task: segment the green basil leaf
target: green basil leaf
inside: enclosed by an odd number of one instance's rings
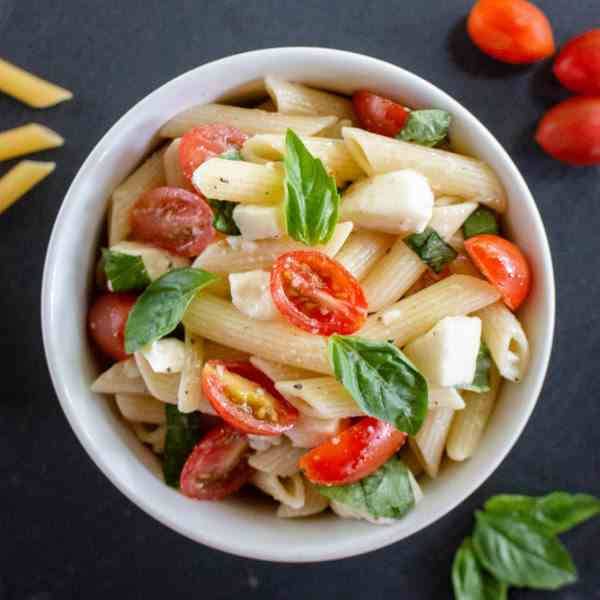
[[[452,580],[455,600],[506,600],[508,587],[483,570],[477,560],[472,544],[471,538],[466,538],[455,555],[452,567]]]
[[[422,233],[415,233],[403,240],[431,269],[437,273],[443,270],[446,265],[457,257],[457,252],[443,240],[435,230],[428,226]]]
[[[476,524],[473,536],[473,545],[480,564],[502,582],[519,587],[528,587],[536,589],[556,589],[577,580],[576,569],[568,552],[555,536],[549,534],[533,520],[524,516],[505,513],[478,512],[476,514]]]
[[[583,494],[570,494],[566,492],[555,492],[541,497],[534,497],[518,495],[498,495],[489,499],[484,506],[487,512],[520,515],[525,515],[534,521],[547,532],[551,534],[562,533],[600,513],[600,500],[591,495]]]
[[[180,412],[175,405],[165,404],[166,416],[166,430],[165,445],[163,457],[163,470],[165,481],[169,486],[179,488],[180,477],[181,471],[187,459],[201,436],[200,419],[200,412],[194,412],[185,414]]]
[[[415,500],[408,469],[397,457],[392,457],[374,473],[355,483],[343,486],[317,486],[320,493],[325,496],[340,503],[348,506],[358,513],[367,514],[375,518],[382,518],[399,519],[414,506]]]
[[[391,423],[399,430],[413,436],[417,434],[426,417],[428,406],[428,392],[427,383],[424,377],[394,344],[386,342],[377,342],[353,336],[332,335],[329,339],[328,346],[329,358],[337,380],[346,388],[363,411],[369,415]]]
[[[431,147],[435,146],[444,141],[447,137],[451,121],[451,115],[447,111],[436,109],[412,110],[404,127],[396,137],[401,140]]]
[[[313,157],[296,134],[289,128],[286,137],[286,154],[284,158],[285,174],[285,192],[284,209],[287,231],[289,236],[307,245],[323,244],[331,239],[338,220],[340,199],[334,178],[328,175],[320,159]]]
[[[107,249],[102,249],[102,258],[103,268],[109,285],[109,289],[114,292],[121,292],[145,288],[151,281],[141,257],[127,254]]]
[[[499,234],[499,225],[498,220],[494,211],[486,207],[478,207],[466,220],[463,225],[463,234],[465,239],[483,234]]]
[[[207,199],[207,201],[213,210],[213,225],[216,230],[227,235],[240,235],[240,232],[233,218],[233,211],[238,203],[212,199]]]
[[[125,330],[125,349],[127,353],[133,353],[143,346],[168,334],[173,331],[181,320],[186,309],[196,293],[202,288],[217,279],[217,276],[201,269],[187,267],[169,271],[150,284],[137,300],[129,314]]]
[[[492,364],[492,357],[485,343],[482,340],[477,357],[475,375],[471,383],[459,385],[458,388],[479,393],[490,391],[490,385],[489,381],[490,375],[490,371]]]

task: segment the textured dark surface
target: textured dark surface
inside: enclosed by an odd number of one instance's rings
[[[0,600],[95,598],[351,598],[450,599],[449,574],[453,552],[471,527],[471,513],[487,496],[500,492],[541,493],[557,489],[600,493],[600,376],[598,371],[600,267],[599,170],[574,170],[545,158],[532,141],[533,127],[545,108],[566,95],[552,79],[546,64],[524,69],[504,66],[482,57],[465,38],[464,18],[471,3],[464,0],[401,0],[366,3],[353,0],[192,1],[0,0],[0,55],[73,89],[75,100],[38,113],[0,96],[0,130],[35,119],[60,131],[67,139],[66,147],[42,155],[58,162],[57,171],[28,197],[0,217],[1,282],[0,307],[0,343],[3,390],[0,417]],[[39,298],[43,259],[52,224],[68,184],[98,139],[132,104],[172,77],[212,59],[250,49],[287,45],[321,45],[356,51],[390,61],[422,75],[458,99],[487,125],[517,162],[535,195],[549,234],[557,277],[558,304],[557,327],[551,366],[538,407],[519,442],[501,467],[469,500],[433,526],[396,545],[363,557],[319,565],[283,566],[235,558],[192,543],[152,520],[121,495],[92,463],[69,429],[51,386],[43,355],[39,314]],[[554,594],[511,592],[511,598],[600,598],[600,518],[565,536],[579,568],[581,583]],[[600,23],[599,0],[540,0],[553,23],[558,42]]]

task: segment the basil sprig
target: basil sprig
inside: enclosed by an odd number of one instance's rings
[[[403,240],[434,272],[439,273],[446,265],[457,257],[457,252],[443,240],[433,228],[428,227],[421,233],[415,233]]]
[[[286,151],[284,159],[285,173],[285,188],[284,211],[287,231],[289,236],[309,246],[325,243],[331,239],[338,220],[340,199],[334,178],[328,175],[321,160],[312,156],[300,139],[292,130],[288,129],[286,137]]]
[[[391,423],[399,430],[414,436],[418,433],[426,417],[428,406],[428,389],[426,380],[397,347],[390,343],[373,341],[354,336],[333,335],[329,339],[328,346],[329,358],[337,380],[345,387],[363,411],[369,415]]]
[[[482,340],[477,356],[475,374],[472,382],[456,386],[461,389],[478,393],[486,392],[490,390],[490,371],[492,364],[492,358],[486,344]]]
[[[216,275],[200,269],[185,267],[167,272],[149,285],[137,300],[129,314],[125,330],[125,349],[127,353],[133,353],[143,346],[168,334],[174,330],[181,320],[189,304],[197,292],[202,288],[217,279]]]
[[[104,271],[111,291],[116,292],[123,292],[145,288],[151,281],[143,261],[141,257],[106,249],[102,249],[102,262]]]
[[[165,404],[166,416],[166,429],[165,446],[163,456],[163,470],[165,481],[171,487],[179,488],[180,476],[183,466],[201,436],[200,419],[200,412],[194,412],[187,414],[181,413],[175,405]]]
[[[408,119],[402,130],[396,137],[401,140],[411,142],[430,147],[436,146],[442,142],[447,138],[452,116],[446,111],[438,109],[427,109],[411,111]]]
[[[233,218],[233,212],[238,203],[222,200],[206,199],[213,210],[213,227],[218,231],[227,235],[234,236],[240,235],[240,231]]]
[[[478,207],[465,221],[462,228],[464,237],[466,239],[483,234],[499,234],[499,225],[498,220],[494,211],[486,207]]]

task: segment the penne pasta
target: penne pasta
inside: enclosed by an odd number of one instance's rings
[[[152,396],[136,394],[124,394],[118,393],[115,397],[117,406],[120,412],[126,420],[134,422],[153,424],[159,425],[165,423],[166,419],[165,408],[164,404]]]
[[[150,445],[155,453],[162,454],[164,451],[166,435],[166,424],[162,424],[150,429],[144,423],[132,422],[131,426],[136,436],[142,443]]]
[[[220,344],[207,339],[204,342],[204,355],[205,361],[212,360],[235,361],[243,361],[248,360],[249,354],[221,344]]]
[[[332,437],[341,432],[348,422],[347,419],[341,419],[337,418],[329,419],[316,418],[301,412],[301,413],[293,428],[285,432],[285,436],[289,439],[294,447],[307,448],[312,448],[320,445]]]
[[[283,440],[280,444],[272,446],[265,450],[257,452],[249,457],[248,462],[250,466],[259,471],[275,475],[281,477],[290,477],[300,471],[298,463],[305,450],[300,448],[292,447],[291,443],[287,440]]]
[[[361,281],[369,272],[374,265],[383,257],[394,241],[395,237],[384,233],[366,230],[353,230],[339,252],[336,256],[336,261],[343,265],[357,280]]]
[[[405,444],[398,453],[398,457],[415,477],[417,477],[424,472],[423,466],[417,456],[411,448],[410,444]]]
[[[341,119],[336,123],[329,127],[324,129],[318,136],[331,139],[343,139],[342,132],[345,127],[353,127],[353,122],[349,119]]]
[[[64,138],[52,130],[39,124],[31,123],[26,125],[9,130],[0,133],[0,161],[10,159],[48,149],[59,147],[64,144]]]
[[[298,473],[290,477],[283,478],[273,474],[260,471],[256,471],[253,475],[250,481],[254,485],[259,489],[281,503],[294,509],[299,509],[304,505],[305,499],[303,477]]]
[[[429,385],[428,388],[429,408],[434,409],[442,407],[447,408],[451,408],[454,410],[459,411],[465,408],[465,403],[462,397],[454,387],[437,387]]]
[[[134,355],[137,366],[146,385],[151,395],[155,398],[165,403],[178,404],[178,391],[180,380],[180,373],[155,373],[146,359],[141,352],[136,352]]]
[[[111,251],[141,257],[148,276],[153,281],[172,269],[190,266],[190,260],[151,245],[138,242],[122,241],[110,248]]]
[[[189,189],[190,185],[184,176],[179,157],[179,149],[181,138],[175,138],[168,146],[163,157],[163,163],[166,185],[185,189]]]
[[[437,477],[446,441],[455,411],[450,408],[441,407],[436,409],[430,410],[426,419],[418,433],[414,438],[409,438],[409,443],[411,448],[421,463],[426,473],[432,478]]]
[[[148,390],[138,369],[134,358],[131,357],[127,359],[114,364],[97,378],[91,386],[91,390],[96,393],[111,394],[123,393],[126,394],[148,394]]]
[[[329,500],[319,493],[316,487],[309,481],[303,477],[304,491],[305,497],[303,505],[299,508],[292,508],[284,504],[280,504],[277,511],[277,517],[284,518],[295,518],[311,516],[323,512],[329,505]]]
[[[460,229],[466,220],[477,208],[477,203],[471,202],[463,202],[446,206],[434,206],[431,219],[428,226],[435,230],[447,243]]]
[[[318,376],[318,374],[299,368],[268,360],[255,356],[251,356],[249,360],[251,364],[261,371],[274,382],[295,379],[304,379]]]
[[[276,106],[275,105],[273,101],[269,98],[268,98],[253,108],[255,108],[263,111],[272,112],[277,112]]]
[[[204,364],[204,340],[201,338],[192,334],[186,330],[185,335],[185,349],[184,364],[180,375],[180,379],[177,396],[177,406],[179,411],[183,413],[189,413],[197,410],[198,411],[209,414],[216,414],[210,403],[204,397],[201,384],[202,368]]]
[[[53,162],[42,162],[25,160],[20,162],[0,178],[0,214],[2,213],[45,178],[55,169],[56,164]]]

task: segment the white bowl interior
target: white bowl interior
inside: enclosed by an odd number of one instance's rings
[[[554,281],[548,243],[535,203],[512,161],[488,131],[457,102],[427,82],[398,67],[360,55],[320,48],[281,48],[241,54],[202,66],[168,83],[137,104],[106,134],[85,162],[69,190],[55,224],[47,256],[42,297],[44,341],[52,378],[64,411],[84,447],[110,480],[136,504],[166,525],[195,540],[234,554],[277,561],[309,561],[334,559],[362,553],[399,540],[434,522],[473,492],[493,472],[515,442],[533,410],[549,360],[554,326]],[[535,278],[532,293],[520,315],[531,342],[532,359],[528,374],[520,385],[506,383],[480,448],[470,461],[447,466],[436,480],[424,485],[425,499],[398,525],[382,527],[327,516],[301,520],[277,520],[272,508],[233,498],[221,503],[199,503],[188,499],[164,485],[140,460],[147,463],[147,452],[113,413],[106,398],[89,392],[90,383],[99,371],[86,335],[86,314],[91,291],[91,279],[110,192],[133,168],[152,145],[154,134],[167,119],[191,106],[219,99],[233,91],[253,89],[266,73],[346,93],[365,87],[415,106],[444,108],[453,114],[452,139],[457,146],[489,163],[503,180],[511,203],[505,222],[512,237],[530,258]]]

